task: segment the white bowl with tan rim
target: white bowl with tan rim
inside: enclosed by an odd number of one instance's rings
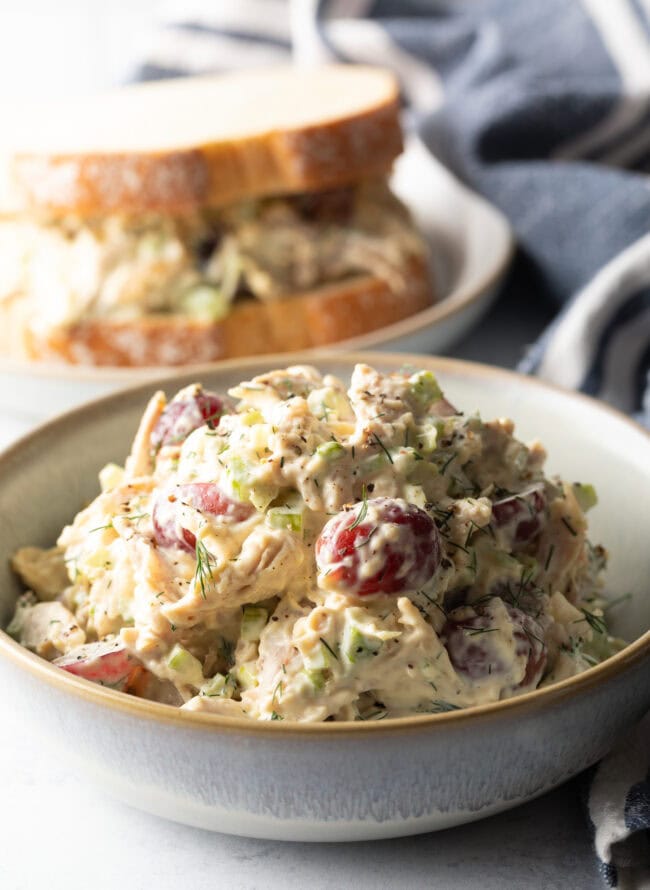
[[[431,249],[438,302],[424,310],[391,325],[333,345],[337,349],[380,349],[428,352],[446,351],[467,332],[489,308],[512,257],[514,242],[509,224],[499,210],[461,184],[416,141],[411,141],[405,154],[398,159],[392,185],[395,192],[410,208]],[[172,369],[161,367],[130,368],[75,366],[21,361],[0,357],[0,410],[34,423],[85,401],[133,384],[169,374]],[[287,351],[291,351],[291,327],[287,324]],[[187,372],[195,374],[200,372],[190,367]]]
[[[218,831],[267,838],[330,841],[383,838],[438,829],[490,815],[539,795],[597,761],[650,706],[650,549],[647,545],[650,517],[650,435],[621,415],[589,399],[511,373],[468,363],[403,355],[324,353],[290,357],[292,363],[305,359],[345,378],[359,359],[389,370],[406,363],[433,369],[451,400],[468,411],[480,409],[483,416],[513,416],[520,439],[540,438],[549,450],[548,472],[596,484],[600,504],[590,515],[591,540],[604,543],[611,553],[606,585],[612,597],[630,593],[630,600],[613,607],[609,616],[614,632],[631,641],[623,651],[581,675],[519,697],[461,711],[370,723],[289,724],[256,722],[181,711],[97,686],[55,668],[0,632],[0,671],[5,707],[15,710],[26,729],[49,744],[52,758],[72,757],[79,770],[123,800],[167,818]],[[140,386],[81,407],[36,430],[0,456],[0,626],[7,626],[20,587],[8,568],[8,557],[19,545],[51,545],[63,525],[97,492],[96,471],[109,460],[122,460],[149,394],[161,384],[169,394],[195,377],[217,392],[287,360],[278,356],[230,363]]]

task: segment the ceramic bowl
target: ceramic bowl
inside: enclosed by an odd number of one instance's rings
[[[396,323],[335,345],[337,349],[382,349],[404,351],[440,352],[446,350],[462,337],[489,308],[512,255],[513,239],[509,224],[499,210],[461,184],[416,140],[412,140],[396,165],[393,181],[394,190],[410,208],[431,249],[434,265],[433,273],[440,300],[432,306]],[[80,403],[129,385],[169,374],[169,368],[126,368],[71,366],[21,362],[0,357],[0,410],[35,423]]]
[[[612,553],[607,585],[612,597],[631,592],[631,599],[612,608],[610,615],[615,632],[632,641],[620,654],[579,676],[517,698],[462,711],[372,723],[306,724],[264,723],[180,711],[93,685],[47,664],[0,632],[0,674],[5,708],[15,709],[27,732],[37,734],[54,758],[72,756],[78,769],[123,800],[167,818],[218,831],[266,838],[332,841],[383,838],[438,829],[492,814],[541,794],[597,761],[650,705],[650,548],[648,542],[650,487],[650,436],[626,418],[588,399],[509,373],[474,364],[404,355],[345,355],[330,353],[308,359],[346,378],[356,359],[390,370],[406,362],[434,370],[450,398],[468,412],[479,408],[484,417],[505,415],[515,418],[520,438],[540,438],[549,448],[549,471],[596,484],[601,501],[591,515],[591,540],[604,542]],[[8,556],[21,544],[51,545],[63,525],[97,492],[96,473],[105,462],[124,458],[147,397],[158,384],[148,384],[91,403],[41,427],[0,456],[0,626],[9,620],[19,588],[8,567]],[[218,391],[287,359],[275,357],[228,363],[199,375],[207,386]],[[190,381],[185,374],[164,381],[168,394]]]

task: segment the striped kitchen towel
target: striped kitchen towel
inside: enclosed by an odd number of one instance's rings
[[[377,63],[391,67],[399,77],[409,123],[419,131],[428,146],[453,172],[503,210],[515,229],[528,276],[526,287],[531,299],[549,298],[557,302],[557,317],[521,362],[522,369],[564,386],[573,387],[606,400],[650,426],[650,164],[650,0],[489,0],[447,3],[424,0],[174,0],[167,8],[167,24],[156,34],[139,77],[150,78],[294,61],[305,64],[333,61]],[[610,887],[650,887],[650,725],[647,721],[597,768],[589,793],[589,809],[604,878]]]

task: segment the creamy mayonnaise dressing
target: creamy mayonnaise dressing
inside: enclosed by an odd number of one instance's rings
[[[357,364],[348,390],[334,377],[302,365],[270,372],[234,387],[226,398],[189,386],[168,403],[160,392],[151,400],[124,468],[111,464],[101,472],[102,493],[63,530],[54,550],[22,549],[12,563],[31,590],[20,601],[10,630],[25,645],[79,675],[141,695],[196,710],[268,720],[365,720],[446,711],[513,696],[579,672],[610,654],[617,645],[607,634],[600,603],[605,551],[588,543],[584,511],[596,502],[592,486],[547,479],[543,473],[544,450],[538,442],[527,446],[514,438],[512,421],[463,415],[445,399],[432,373],[410,369],[390,374]]]

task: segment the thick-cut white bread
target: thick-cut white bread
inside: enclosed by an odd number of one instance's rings
[[[225,75],[164,81],[129,87],[100,96],[35,108],[21,104],[12,109],[3,107],[0,135],[0,213],[13,214],[38,211],[91,215],[113,212],[136,213],[149,211],[171,213],[232,203],[245,198],[337,187],[386,172],[401,149],[397,84],[392,74],[381,69],[359,66],[330,66],[304,70],[278,68]]]
[[[0,329],[13,332],[3,351],[32,360],[106,366],[146,366],[179,365],[248,355],[297,350],[329,344],[383,327],[426,308],[433,300],[430,280],[425,261],[412,259],[403,271],[406,285],[397,293],[383,280],[367,275],[328,285],[309,293],[265,302],[249,300],[236,303],[231,313],[218,323],[171,315],[152,315],[129,321],[94,319],[39,335],[24,325],[19,300],[12,307],[7,305],[0,316]]]

